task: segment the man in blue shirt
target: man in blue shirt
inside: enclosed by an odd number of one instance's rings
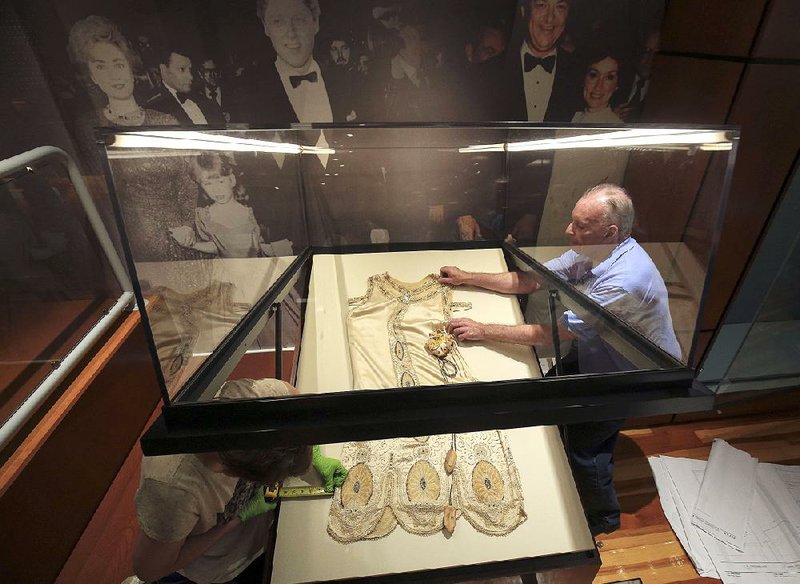
[[[634,213],[632,201],[624,188],[610,184],[602,184],[588,190],[576,204],[572,212],[572,220],[566,229],[572,249],[544,265],[562,279],[571,283],[593,300],[624,320],[668,353],[680,360],[681,350],[673,329],[665,283],[652,260],[631,235]],[[571,425],[563,430],[567,452],[576,482],[593,535],[619,528],[620,509],[613,484],[613,449],[624,419]],[[558,330],[561,340],[574,339],[573,350],[565,358],[565,373],[599,373],[635,369],[626,359],[606,343],[591,324],[572,311],[566,311],[559,319]],[[552,332],[549,326],[537,324],[506,325],[481,323],[465,317],[450,320],[446,328],[460,341],[490,340],[531,345],[552,345]],[[469,285],[508,294],[530,294],[540,289],[540,284],[530,272],[480,273],[466,272],[452,265],[440,269],[440,282],[452,285]]]

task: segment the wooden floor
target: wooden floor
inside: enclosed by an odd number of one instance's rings
[[[593,582],[602,584],[639,577],[646,584],[656,584],[676,582],[711,583],[720,581],[698,576],[665,518],[658,501],[655,484],[647,462],[647,456],[657,454],[706,459],[714,438],[722,438],[763,461],[784,464],[800,464],[800,411],[789,414],[764,414],[688,422],[625,431],[620,438],[616,452],[616,484],[623,512],[621,529],[611,535],[602,535],[597,538],[601,553],[602,568]],[[57,582],[64,584],[91,582],[95,584],[118,584],[132,574],[130,559],[132,544],[137,530],[133,507],[133,497],[138,481],[138,468],[141,455],[137,448],[132,453],[63,570]]]
[[[721,438],[765,462],[784,464],[800,464],[800,416],[778,416],[773,414],[728,419],[708,420],[636,430],[628,430],[621,436],[615,454],[616,462],[615,481],[623,513],[621,529],[612,534],[599,536],[602,567],[594,583],[606,583],[639,577],[646,584],[657,584],[674,582],[713,583],[720,580],[699,577],[666,520],[658,500],[655,484],[645,457],[656,454],[702,459],[707,459],[714,438]]]

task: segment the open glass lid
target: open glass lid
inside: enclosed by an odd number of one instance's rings
[[[546,127],[527,124],[492,124],[483,126],[356,126],[318,125],[276,130],[152,131],[119,132],[106,135],[108,163],[131,266],[146,315],[167,409],[164,429],[192,426],[198,433],[227,407],[225,419],[288,441],[301,425],[331,439],[399,434],[421,423],[492,427],[564,421],[575,416],[626,416],[651,398],[671,410],[708,407],[707,393],[694,388],[692,371],[709,265],[714,252],[738,134],[730,128]],[[537,285],[518,289],[493,289],[448,279],[448,265],[472,274],[518,273]],[[263,379],[282,379],[298,389],[300,395],[225,392],[225,383],[240,381],[254,388]],[[614,187],[627,206],[602,198],[602,209],[586,219],[580,209],[585,191],[602,184]],[[510,335],[462,334],[472,326],[497,327]],[[587,219],[614,232],[612,238],[587,230]],[[402,411],[407,424],[382,425]]]

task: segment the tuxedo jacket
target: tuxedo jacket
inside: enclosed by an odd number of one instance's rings
[[[181,106],[177,99],[167,89],[163,89],[146,103],[146,107],[175,117],[180,125],[185,126],[190,126],[195,125]],[[198,92],[193,92],[188,93],[188,98],[196,103],[210,125],[223,125],[225,121],[222,111],[218,104]]]
[[[297,123],[299,120],[285,91],[274,62],[270,62],[252,72],[247,97],[243,100],[244,104],[240,113],[240,118],[230,120],[240,123],[247,123],[253,126],[261,125]],[[342,96],[336,83],[328,83],[324,70],[321,70],[333,116],[333,122],[345,122],[349,113],[354,110],[353,104],[348,102],[347,98]]]
[[[493,92],[486,110],[493,111],[494,120],[523,121],[528,120],[527,107],[519,47],[509,47],[504,59],[498,59],[498,65],[494,73],[494,80],[485,85]],[[543,122],[570,122],[575,113],[584,109],[582,90],[583,73],[573,55],[560,50],[557,52],[556,69],[551,93]]]
[[[240,113],[244,92],[239,89],[233,84],[224,83],[221,87],[220,103],[217,103],[216,99],[209,97],[202,90],[202,95],[208,98],[214,104],[218,106],[224,116],[228,116],[227,121],[238,120],[243,116]]]

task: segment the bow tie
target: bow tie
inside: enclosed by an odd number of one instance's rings
[[[552,55],[542,58],[538,58],[525,52],[524,59],[524,72],[530,72],[538,65],[542,67],[547,73],[552,73],[556,60],[556,55]]]
[[[317,81],[317,71],[312,71],[304,75],[299,75],[289,76],[290,82],[293,88],[297,88],[303,81],[307,81],[313,83]]]
[[[190,93],[176,92],[176,96],[180,103],[182,104],[186,102],[186,101],[190,99]]]

